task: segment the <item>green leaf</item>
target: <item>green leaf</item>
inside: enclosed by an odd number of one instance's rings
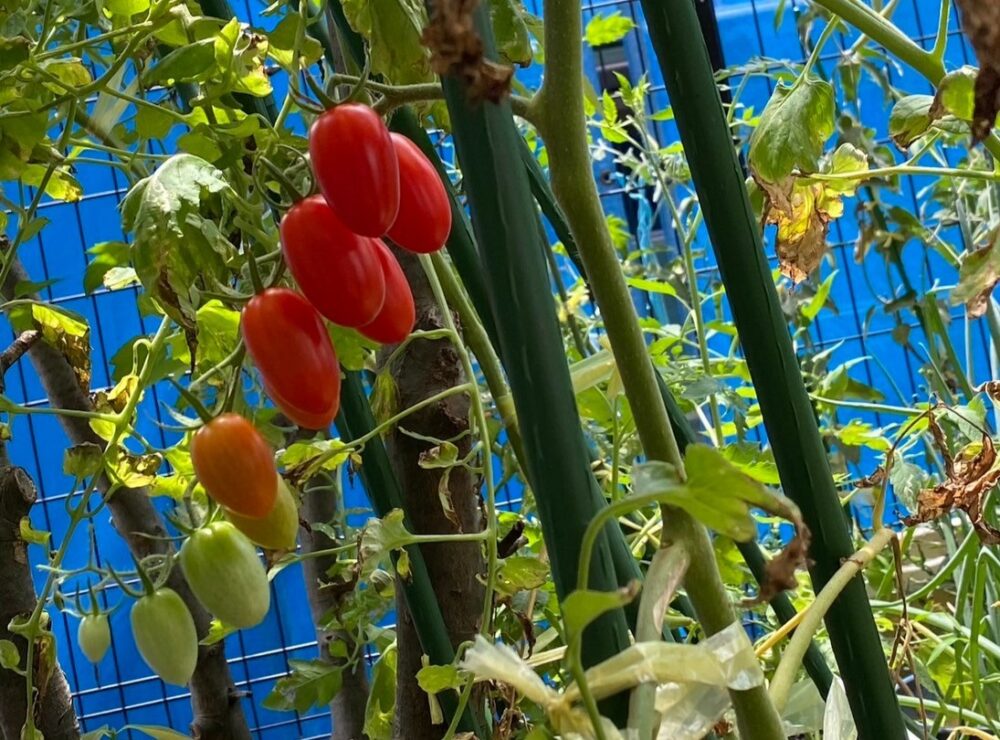
[[[7,670],[16,670],[20,663],[20,655],[16,645],[11,640],[2,639],[0,642],[0,668]]]
[[[33,528],[29,517],[22,517],[19,523],[19,533],[20,539],[29,544],[46,546],[51,538],[51,533],[47,531],[41,531]]]
[[[901,149],[906,149],[929,129],[933,120],[930,113],[934,101],[933,97],[926,95],[909,95],[896,102],[890,114],[889,125],[889,133],[895,144]]]
[[[67,202],[75,202],[80,200],[83,195],[82,185],[69,173],[67,168],[56,168],[52,172],[45,184],[45,192],[51,199]],[[21,180],[24,184],[33,186],[40,187],[48,169],[48,165],[36,164],[28,164],[21,173]]]
[[[103,0],[103,5],[106,11],[113,15],[119,15],[129,17],[137,14],[146,12],[149,8],[151,4],[151,0]]]
[[[71,365],[81,388],[86,394],[90,392],[91,368],[89,328],[83,316],[49,304],[31,303],[16,306],[8,314],[12,327],[18,332],[35,329],[41,332],[43,341],[58,350]]]
[[[390,740],[393,736],[393,721],[395,713],[395,704],[397,661],[398,654],[396,643],[394,642],[384,650],[373,668],[368,700],[365,711],[364,734],[371,740]]]
[[[750,138],[749,160],[751,169],[757,179],[770,183],[778,183],[797,169],[804,172],[815,172],[825,143],[833,133],[835,126],[835,106],[833,89],[829,83],[815,78],[807,78],[790,87],[781,86],[776,89],[761,116],[760,122]]]
[[[532,62],[532,51],[530,25],[534,17],[525,10],[521,0],[487,0],[498,52],[504,61],[526,67]]]
[[[870,424],[853,418],[847,425],[834,430],[833,434],[842,444],[854,447],[865,447],[879,451],[886,451],[890,449],[891,445],[880,429],[876,429]]]
[[[635,597],[639,590],[639,582],[633,582],[630,586],[612,591],[573,590],[563,601],[561,605],[562,616],[567,633],[571,640],[582,635],[587,626],[606,613],[622,607],[630,603]]]
[[[222,74],[207,81],[212,83],[211,88],[216,95],[228,92],[237,92],[259,97],[270,95],[272,88],[263,64],[268,47],[267,37],[250,32],[244,33],[238,18],[232,18],[219,32],[213,41],[215,61]]]
[[[84,291],[89,294],[102,285],[104,277],[111,269],[126,266],[129,260],[130,247],[126,242],[112,241],[97,243],[86,251],[93,256],[85,271],[83,281]]]
[[[198,644],[206,646],[215,644],[222,641],[230,635],[238,631],[238,628],[223,624],[218,618],[212,618],[210,625],[209,630],[205,637]]]
[[[636,495],[659,494],[662,502],[682,508],[708,527],[739,541],[751,541],[756,535],[758,529],[750,510],[756,507],[791,518],[794,506],[777,496],[729,462],[722,452],[702,444],[692,444],[687,447],[685,458],[687,481],[681,485],[672,466],[657,461],[638,465],[634,473],[634,486]]]
[[[23,36],[13,36],[15,37],[0,38],[0,70],[4,71],[12,69],[22,62],[28,59],[32,44],[30,40]]]
[[[510,597],[520,591],[534,589],[543,587],[550,576],[549,566],[536,557],[524,556],[513,556],[503,559],[497,580],[497,591]]]
[[[193,81],[200,81],[216,71],[214,38],[200,41],[182,46],[163,56],[156,65],[148,69],[143,76],[144,83],[148,86],[161,84],[166,85],[178,82]]]
[[[134,120],[137,135],[143,140],[160,139],[166,137],[175,124],[181,123],[176,117],[158,107],[148,106],[139,106]]]
[[[780,479],[772,453],[769,449],[763,450],[755,442],[737,442],[728,443],[720,449],[724,457],[746,475],[763,484],[775,486],[780,485]]]
[[[60,95],[80,87],[85,87],[93,81],[90,72],[80,59],[74,58],[61,58],[46,61],[40,65],[45,72],[57,78],[60,84],[49,82],[42,83]]]
[[[677,295],[676,289],[671,283],[641,278],[634,278],[630,277],[625,280],[630,287],[648,292],[673,296]]]
[[[301,15],[296,12],[288,12],[274,29],[268,33],[268,54],[280,65],[287,70],[293,70],[293,51],[297,35],[303,24]],[[323,57],[323,48],[317,40],[308,34],[304,34],[299,51],[301,62],[307,66],[317,62]]]
[[[163,463],[162,457],[157,453],[137,454],[120,447],[108,451],[106,459],[106,468],[111,479],[129,488],[138,488],[151,485],[156,480],[157,474]]]
[[[320,660],[301,660],[289,659],[289,665],[292,673],[279,679],[270,693],[262,702],[265,708],[277,711],[293,711],[304,712],[313,707],[326,707],[340,690],[342,683],[342,666],[336,666]]]
[[[946,75],[939,84],[932,109],[938,114],[931,117],[939,118],[942,111],[952,115],[963,121],[972,121],[974,116],[975,100],[975,84],[978,71],[974,68],[965,66]]]
[[[959,273],[959,282],[950,295],[951,304],[965,303],[969,318],[984,316],[989,306],[989,300],[995,287],[1000,280],[1000,254],[996,248],[995,237],[989,244],[977,250],[965,253],[962,257]]]
[[[105,740],[105,738],[114,738],[116,733],[108,726],[106,725],[96,729],[85,733],[81,736],[80,740]]]
[[[889,479],[896,497],[912,512],[917,511],[918,507],[917,499],[920,492],[929,486],[929,479],[927,473],[919,466],[909,462],[897,456],[892,464],[889,475]]]
[[[305,440],[297,441],[286,447],[279,457],[279,464],[292,474],[305,478],[309,478],[320,470],[335,470],[348,459],[350,450],[340,439],[323,439],[317,438],[312,440]],[[320,457],[325,458],[322,464],[317,467],[316,463]]]
[[[103,467],[103,450],[99,445],[92,443],[82,443],[69,448],[64,452],[63,470],[65,474],[82,480],[90,477],[101,471]]]
[[[392,552],[401,550],[412,539],[412,535],[407,531],[404,525],[404,512],[399,509],[394,509],[381,519],[372,519],[365,526],[361,536],[358,556],[364,572],[371,572],[384,558],[389,556]]]
[[[622,15],[621,11],[616,11],[610,14],[596,14],[589,20],[585,29],[584,39],[589,46],[596,47],[614,43],[624,38],[636,25],[631,19]]]
[[[329,323],[327,327],[339,361],[344,368],[349,371],[357,371],[365,369],[369,352],[380,345],[368,339],[355,330]]]
[[[196,313],[197,346],[196,361],[196,370],[200,373],[222,362],[235,349],[239,336],[240,313],[225,306],[218,300],[212,299],[200,307]]]
[[[836,269],[822,282],[816,292],[807,304],[800,309],[802,314],[809,322],[813,321],[825,305],[831,291],[833,282],[837,274]]]
[[[204,160],[188,154],[177,154],[165,162],[151,175],[138,182],[129,192],[122,206],[123,226],[136,235],[131,252],[134,266],[142,284],[168,315],[189,330],[195,328],[197,307],[200,302],[200,286],[217,284],[227,273],[225,260],[233,248],[224,233],[229,209],[225,198],[232,193],[221,171]]]
[[[342,6],[347,19],[352,28],[369,42],[372,71],[385,76],[394,83],[401,84],[430,81],[435,78],[430,69],[428,49],[421,42],[422,32],[427,23],[426,11],[422,0],[384,0],[378,4],[365,0],[344,0]]]
[[[423,691],[429,694],[436,694],[446,690],[460,688],[464,683],[457,667],[453,665],[437,666],[432,665],[423,667],[417,674],[418,684]]]

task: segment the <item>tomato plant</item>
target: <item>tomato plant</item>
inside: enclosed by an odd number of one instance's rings
[[[357,327],[372,322],[381,308],[385,294],[385,284],[377,255],[371,246],[369,238],[357,235],[345,226],[321,196],[315,195],[296,203],[283,217],[280,228],[284,258],[302,293],[324,317],[342,326]]]
[[[78,626],[77,637],[80,649],[91,663],[97,664],[102,661],[111,643],[111,634],[107,615],[103,613],[85,615]]]
[[[248,517],[264,517],[273,509],[277,495],[278,477],[271,448],[250,421],[234,413],[227,413],[214,418],[196,433],[191,444],[191,459],[198,479],[210,495],[223,506]]]
[[[411,289],[400,264],[387,246],[380,239],[371,239],[372,250],[377,253],[386,286],[386,297],[382,309],[373,321],[363,326],[359,330],[363,335],[375,341],[386,344],[402,342],[412,331],[415,321],[415,306]]]
[[[451,206],[446,189],[436,169],[414,142],[398,133],[392,133],[391,137],[398,161],[400,185],[399,213],[387,234],[390,239],[403,248],[419,253],[429,253],[442,249],[449,236],[452,224]]]
[[[286,482],[279,476],[277,497],[274,508],[263,518],[246,517],[228,509],[224,510],[224,517],[254,543],[268,550],[291,550],[295,548],[297,533],[299,525],[299,514],[295,496]]]
[[[344,224],[357,234],[374,237],[383,236],[392,225],[399,209],[400,199],[399,169],[389,132],[379,115],[370,107],[353,103],[346,103],[330,108],[315,120],[309,134],[309,150],[314,174],[324,196]]]
[[[319,314],[307,300],[294,291],[283,288],[271,288],[255,296],[242,311],[241,331],[248,351],[259,371],[267,394],[290,420],[306,429],[323,429],[329,426],[339,409],[340,389],[339,365],[330,338]]]
[[[266,571],[252,543],[231,522],[217,521],[198,529],[189,536],[180,550],[179,561],[187,581],[195,595],[210,613],[227,625],[238,628],[247,628],[260,624],[270,608],[270,591]]]
[[[162,587],[139,598],[132,607],[130,618],[133,633],[140,655],[154,672],[167,683],[185,686],[190,680],[198,661],[198,639],[193,619],[189,610],[179,595],[169,587]]]

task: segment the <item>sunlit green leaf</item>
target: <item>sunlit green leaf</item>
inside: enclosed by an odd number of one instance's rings
[[[584,40],[592,47],[597,47],[617,42],[624,38],[630,31],[636,27],[634,21],[622,15],[621,10],[608,14],[595,14],[588,22],[585,29]]]

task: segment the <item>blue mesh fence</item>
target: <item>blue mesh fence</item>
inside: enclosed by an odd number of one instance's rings
[[[86,194],[78,204],[45,203],[39,211],[50,223],[39,236],[21,246],[20,255],[33,281],[56,281],[41,290],[43,297],[87,317],[93,332],[94,389],[112,386],[113,354],[131,338],[156,328],[139,310],[134,288],[85,294],[82,285],[87,248],[104,241],[124,240],[118,209],[126,184],[111,167],[82,164],[76,172]],[[924,380],[916,373],[916,363],[892,337],[893,324],[876,296],[897,296],[899,275],[885,268],[883,257],[872,254],[859,263],[853,254],[859,226],[850,206],[831,231],[833,264],[824,263],[822,275],[839,270],[831,296],[838,313],[824,312],[812,330],[817,348],[833,350],[832,366],[857,357],[873,357],[851,371],[862,381],[881,390],[891,402],[906,403],[929,394]],[[75,621],[51,608],[60,661],[75,692],[76,707],[86,730],[135,724],[164,725],[184,731],[191,719],[187,690],[165,685],[151,674],[138,655],[129,630],[127,604],[110,615],[114,640],[107,658],[96,668],[86,661],[75,645]],[[267,710],[261,705],[277,678],[285,674],[289,658],[313,659],[316,645],[301,572],[296,568],[283,572],[273,583],[273,609],[263,624],[230,637],[225,647],[237,687],[248,695],[242,703],[256,739],[323,737],[329,734],[329,714],[319,708],[301,715]],[[778,69],[784,60],[802,60],[806,55],[792,19],[807,9],[799,0],[789,0],[780,27],[774,23],[778,2],[716,0],[716,12],[726,65],[737,67],[762,56]],[[61,471],[66,439],[52,415],[16,416],[9,450],[12,461],[26,468],[38,485],[41,500],[31,515],[36,528],[51,531],[56,541],[62,541],[68,521],[66,506],[74,480]],[[584,3],[585,18],[618,11],[637,22],[621,48],[588,52],[592,84],[600,91],[603,70],[617,70],[634,80],[648,73],[656,109],[668,103],[636,0]],[[66,565],[84,564],[92,547],[99,561],[128,569],[132,559],[104,513],[86,536],[75,537]],[[607,210],[644,232],[657,230],[621,183],[610,160],[595,164]],[[929,0],[901,0],[893,18],[909,36],[928,47],[933,41],[939,3]],[[916,242],[904,249],[904,261],[921,290],[955,281],[954,270]],[[174,394],[157,389],[143,399],[138,430],[159,445],[172,443],[162,405],[172,403]],[[888,112],[881,89],[869,80],[860,85],[860,119],[886,139]],[[7,393],[17,402],[44,406],[44,392],[26,361],[7,375]],[[974,360],[976,382],[989,379],[988,341],[980,322],[968,328],[969,354]],[[755,75],[746,84],[739,101],[761,111],[774,87],[770,79]],[[885,198],[915,212],[926,180],[906,178],[899,193]],[[888,68],[891,81],[910,93],[930,92],[929,85],[909,69]],[[700,239],[698,271],[706,286],[716,277],[707,240]],[[240,18],[265,27],[271,22],[260,14],[265,3],[237,3]],[[820,61],[830,69],[854,37],[837,35]],[[952,68],[974,62],[958,37],[949,46],[948,63]],[[966,326],[959,310],[950,329],[960,354],[966,351]],[[345,481],[345,506],[366,507],[362,491]],[[660,142],[677,140],[671,123],[657,123]],[[517,504],[519,491],[500,491],[508,506]],[[103,597],[109,607],[122,599],[113,587]],[[527,9],[540,14],[541,0],[526,0]],[[523,72],[525,81],[538,80],[537,67]],[[958,35],[957,17],[952,17],[951,34]],[[20,195],[26,203],[34,194],[28,189]],[[945,235],[960,245],[960,233]],[[888,421],[872,414],[876,425]],[[669,228],[662,237],[670,243]]]

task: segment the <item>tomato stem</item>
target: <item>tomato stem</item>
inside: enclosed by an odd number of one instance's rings
[[[189,390],[181,385],[173,378],[168,378],[168,380],[195,411],[200,419],[206,424],[212,422],[213,416],[197,397]]]

